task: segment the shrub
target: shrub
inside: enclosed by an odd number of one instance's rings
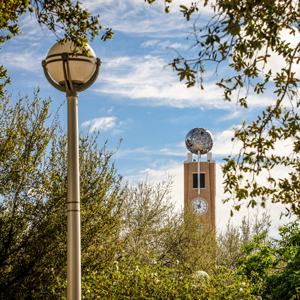
[[[144,265],[140,266],[138,260],[123,258],[116,262],[108,268],[99,273],[93,272],[82,278],[82,298],[85,299],[151,299],[208,299],[212,300],[245,299],[256,299],[251,294],[251,288],[249,283],[245,281],[244,277],[235,273],[224,267],[215,267],[213,273],[209,279],[204,276],[198,278],[192,274],[187,275],[183,274],[180,268],[170,268],[157,265]],[[66,281],[53,291],[63,299],[66,299],[62,291],[66,291]]]
[[[249,244],[244,246],[243,249],[247,256],[247,257],[239,261],[239,265],[238,273],[242,275],[246,275],[249,281],[251,281],[255,289],[253,289],[253,294],[260,296],[264,299],[278,299],[283,300],[298,299],[299,295],[300,279],[300,230],[298,222],[293,222],[279,228],[280,239],[270,239],[267,244],[261,243],[265,236],[256,236]]]

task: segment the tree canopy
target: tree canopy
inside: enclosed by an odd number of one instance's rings
[[[225,229],[218,231],[217,242],[218,245],[217,250],[217,260],[218,264],[229,268],[233,270],[238,266],[238,261],[246,256],[243,250],[243,246],[249,243],[253,240],[254,236],[263,235],[267,241],[271,224],[270,217],[271,217],[266,211],[262,215],[260,220],[258,217],[260,211],[257,210],[253,218],[248,217],[244,216],[242,220],[238,226],[234,226],[230,220],[228,222]],[[261,242],[262,244],[266,241],[262,239]]]
[[[193,86],[198,82],[201,88],[205,89],[205,83],[203,77],[205,70],[205,63],[215,63],[216,69],[225,64],[233,71],[229,77],[221,79],[215,84],[223,90],[224,101],[231,101],[235,98],[241,107],[247,108],[252,96],[262,94],[267,91],[273,94],[272,99],[273,103],[265,108],[257,118],[251,122],[244,121],[241,126],[235,128],[233,142],[238,142],[242,145],[237,156],[225,159],[226,163],[223,167],[224,185],[224,191],[231,195],[223,201],[232,201],[234,210],[239,210],[242,204],[246,203],[248,207],[254,207],[259,203],[264,207],[268,198],[275,203],[283,203],[286,207],[285,215],[295,214],[300,217],[300,188],[299,184],[300,170],[300,164],[299,159],[295,159],[300,151],[299,123],[300,117],[297,109],[300,105],[298,92],[299,84],[299,76],[295,70],[300,61],[300,24],[300,0],[278,0],[246,1],[224,0],[211,1],[206,0],[194,2],[189,8],[181,4],[181,10],[187,21],[192,21],[192,14],[199,14],[202,6],[211,5],[213,15],[208,21],[200,14],[193,22],[193,30],[188,38],[194,39],[194,46],[198,53],[197,57],[184,57],[180,55],[171,64],[178,73],[180,80],[186,80],[187,87]],[[285,141],[293,146],[293,150],[287,154],[272,153],[279,141]],[[288,177],[278,179],[273,177],[271,172],[274,166],[286,167],[289,172]],[[271,57],[283,62],[279,71],[274,72],[268,63]],[[258,181],[258,175],[265,173],[269,184],[260,185]],[[286,34],[294,37],[295,45],[285,39]],[[205,22],[204,27],[197,24]]]
[[[35,14],[37,21],[41,28],[45,27],[56,36],[58,42],[62,42],[66,40],[71,40],[75,46],[74,53],[76,53],[78,47],[82,49],[85,54],[85,46],[89,41],[93,41],[103,27],[99,23],[99,15],[93,16],[91,14],[88,10],[84,9],[79,1],[76,2],[68,0],[0,0],[0,42],[2,45],[14,37],[23,33],[22,32],[19,26],[19,18],[26,13]],[[0,79],[2,82],[0,88],[0,93],[3,94],[3,90],[6,84],[10,83],[10,79],[5,66],[1,65],[0,68]],[[113,33],[111,28],[106,28],[103,32],[101,39],[105,41],[112,38]]]
[[[53,287],[59,278],[66,281],[67,235],[67,137],[64,131],[60,129],[56,114],[51,123],[49,109],[50,101],[46,100],[42,101],[36,91],[33,101],[20,96],[15,106],[10,105],[11,94],[0,98],[0,198],[0,269],[1,273],[0,284],[0,299],[54,299],[51,295]],[[121,177],[116,172],[114,165],[110,160],[115,151],[108,151],[105,145],[101,149],[97,144],[97,135],[90,136],[81,134],[79,140],[80,170],[81,200],[81,227],[82,263],[83,271],[89,269],[102,269],[107,263],[112,261],[116,252],[120,250],[119,233],[121,229],[121,217],[124,189],[121,185]]]
[[[246,275],[248,280],[256,287],[252,290],[252,294],[261,299],[281,299],[285,300],[294,299],[299,299],[299,287],[300,283],[299,272],[300,261],[299,242],[299,222],[293,222],[279,227],[279,239],[272,238],[266,243],[262,243],[265,237],[264,234],[259,235],[254,237],[252,241],[242,247],[245,257],[239,259],[238,264],[237,273]]]

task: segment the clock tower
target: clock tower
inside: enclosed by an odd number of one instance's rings
[[[197,162],[192,159],[192,153],[188,153],[187,159],[184,163],[184,208],[186,209],[192,206],[192,209],[194,209],[196,215],[203,218],[205,223],[211,228],[215,228],[216,224],[215,208],[216,182],[216,166],[215,161],[212,160],[212,156],[211,152],[207,154],[207,161],[200,161],[200,194],[198,194],[198,183]]]
[[[187,159],[184,163],[184,206],[185,210],[191,208],[197,217],[203,219],[205,225],[207,225],[207,229],[215,229],[216,223],[215,209],[216,183],[216,166],[215,161],[212,160],[212,153],[210,151],[213,145],[213,139],[211,133],[207,130],[203,128],[194,128],[187,134],[185,142],[187,149],[191,152],[187,154]],[[207,161],[201,161],[202,155],[207,153]],[[193,159],[193,154],[197,155],[199,159]]]

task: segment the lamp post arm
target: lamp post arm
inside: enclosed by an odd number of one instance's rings
[[[62,53],[61,58],[62,56],[63,64],[63,71],[64,75],[65,83],[67,93],[67,95],[69,91],[74,91],[73,84],[70,72],[69,61],[69,54],[67,53]]]
[[[84,84],[75,86],[76,91],[79,92],[83,91],[89,88],[96,80],[100,72],[100,68],[102,64],[102,60],[98,58],[96,58],[96,68],[91,78],[85,83]]]
[[[46,61],[44,60],[42,61],[42,65],[44,72],[45,76],[48,81],[53,87],[62,92],[66,92],[66,91],[65,87],[58,84],[53,80],[49,74],[48,70],[46,66]]]

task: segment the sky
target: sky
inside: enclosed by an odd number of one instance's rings
[[[123,139],[120,148],[114,157],[118,172],[124,176],[124,181],[135,182],[141,180],[157,183],[166,179],[167,173],[174,176],[173,200],[178,210],[183,207],[183,163],[186,159],[187,151],[184,143],[186,134],[195,127],[207,128],[214,136],[213,157],[217,165],[216,221],[218,230],[222,230],[229,220],[232,203],[222,204],[222,200],[226,197],[223,193],[221,166],[225,156],[238,153],[238,144],[235,148],[231,142],[234,126],[238,126],[244,118],[248,123],[252,122],[264,107],[274,101],[274,97],[268,90],[263,96],[249,95],[249,109],[239,107],[235,101],[230,103],[223,100],[221,91],[215,84],[220,77],[228,77],[231,71],[226,65],[220,66],[216,75],[214,65],[208,65],[204,78],[204,91],[197,86],[188,89],[169,65],[178,53],[191,56],[197,53],[192,36],[188,33],[192,32],[192,22],[187,22],[180,12],[179,5],[189,5],[191,1],[181,0],[174,0],[170,7],[171,13],[165,14],[163,0],[156,2],[151,6],[142,0],[92,0],[81,2],[93,15],[100,14],[100,22],[104,28],[112,28],[115,33],[112,41],[102,42],[100,36],[90,44],[97,56],[103,60],[100,74],[93,86],[79,95],[79,130],[85,132],[96,129],[101,131],[99,145],[108,140],[108,148],[112,150],[118,146],[119,140]],[[16,99],[18,93],[32,95],[34,90],[39,86],[41,90],[40,95],[43,99],[51,96],[53,113],[64,101],[65,95],[52,87],[44,77],[41,61],[46,58],[48,51],[56,41],[54,36],[44,28],[40,28],[34,16],[26,14],[21,18],[20,25],[23,35],[13,39],[1,48],[0,61],[8,70],[12,83],[8,88]],[[278,226],[293,220],[286,218],[279,220],[280,212],[285,209],[279,204],[268,204],[267,211],[271,214],[272,224],[271,235],[276,236]],[[236,212],[230,221],[237,225],[244,215],[251,215],[256,211],[243,208],[240,212]],[[283,61],[272,55],[268,63],[274,71],[279,70]],[[60,111],[60,122],[66,128],[67,113],[65,102]],[[276,152],[285,153],[291,149],[291,145],[279,143]],[[200,10],[203,24],[211,15],[211,11],[207,8]],[[275,176],[282,176],[285,171],[278,167],[275,171]],[[298,41],[299,37],[292,37],[286,34],[286,39],[291,39],[291,43]],[[260,183],[265,185],[265,177],[261,176]]]

